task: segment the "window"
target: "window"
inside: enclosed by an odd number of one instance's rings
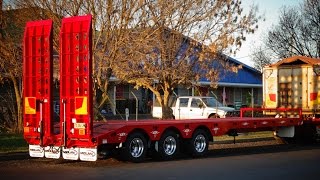
[[[201,103],[200,99],[197,99],[193,98],[191,102],[191,107],[195,108],[199,108],[200,107],[202,103]]]
[[[180,101],[179,106],[182,107],[188,107],[188,102],[189,98],[180,98]]]

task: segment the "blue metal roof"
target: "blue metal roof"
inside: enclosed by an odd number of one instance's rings
[[[219,82],[233,83],[237,83],[254,84],[262,84],[262,77],[261,73],[257,73],[252,71],[251,70],[246,68],[243,68],[238,70],[238,73],[231,72],[227,72],[226,74],[221,76]]]
[[[219,79],[218,84],[222,84],[228,86],[251,86],[262,87],[262,73],[259,71],[233,58],[226,55],[222,55],[226,60],[229,63],[236,66],[240,66],[243,68],[238,69],[237,73],[229,71],[223,71],[220,75]],[[189,42],[187,38],[185,41],[181,43],[181,47],[178,55],[182,55],[187,52],[186,51],[187,47],[189,46]],[[212,68],[219,69],[224,69],[224,68],[220,62],[216,61],[218,62],[213,62],[212,67]],[[210,81],[208,80],[204,77],[203,77],[201,78],[200,79],[200,84],[210,84]],[[195,56],[191,55],[189,60],[197,61],[197,58],[198,59],[196,55]],[[195,71],[199,71],[200,70],[198,64],[194,64],[196,65],[193,67]],[[196,46],[195,48],[194,46],[194,51],[199,51],[201,46]],[[205,71],[204,69],[202,73],[206,73],[206,69]]]
[[[235,58],[228,57],[229,62],[234,64],[237,65],[242,65],[242,68],[238,70],[238,73],[230,72],[230,71],[225,74],[226,75],[221,76],[219,82],[234,83],[254,84],[261,84],[262,86],[262,73],[259,71],[249,66],[234,59]]]
[[[243,68],[238,69],[237,73],[229,71],[224,71],[220,73],[220,77],[218,83],[218,85],[228,86],[253,87],[262,87],[262,73],[259,71],[237,60],[226,55],[222,55],[224,59],[225,57],[227,61],[227,62],[236,66],[240,66]],[[182,42],[181,41],[180,48],[177,54],[176,60],[177,64],[181,58],[184,58],[190,45],[190,39],[186,37],[185,38]],[[201,68],[196,62],[192,70],[197,71],[204,74],[206,73],[206,70]],[[212,68],[217,69],[224,69],[224,67],[217,61],[212,64]],[[204,77],[202,77],[198,83],[205,85],[209,85],[210,81]],[[201,51],[202,46],[199,42],[198,46],[193,44],[193,51],[196,52]],[[188,57],[190,61],[197,61],[198,59],[197,55],[192,54]],[[153,51],[158,52],[157,48],[154,48]],[[161,63],[156,65],[161,66]]]
[[[227,57],[228,62],[237,66],[241,65],[243,67],[239,69],[238,70],[237,74],[236,72],[227,71],[220,73],[220,78],[218,82],[218,85],[232,86],[233,85],[241,86],[242,85],[247,86],[251,86],[262,87],[262,73],[259,71],[245,64],[240,62],[233,58],[229,57]],[[207,78],[204,78],[200,79],[200,84],[206,84],[211,82],[206,79]]]

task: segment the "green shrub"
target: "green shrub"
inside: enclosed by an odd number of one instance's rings
[[[24,139],[22,134],[0,134],[0,152],[16,152],[27,151],[28,149],[28,145],[26,141]]]

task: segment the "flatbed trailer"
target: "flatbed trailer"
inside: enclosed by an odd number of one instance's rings
[[[23,80],[23,97],[24,137],[29,145],[29,153],[31,157],[61,158],[72,160],[97,161],[99,153],[118,149],[124,159],[135,162],[141,162],[150,154],[162,159],[172,159],[180,152],[185,152],[196,157],[205,155],[208,150],[209,141],[214,141],[215,136],[227,135],[236,136],[241,132],[274,131],[281,137],[294,137],[295,127],[300,127],[307,123],[315,127],[320,125],[320,119],[302,119],[301,109],[264,109],[242,108],[240,117],[184,120],[157,120],[153,119],[132,121],[117,120],[104,122],[94,121],[92,113],[92,50],[91,46],[92,40],[91,15],[63,18],[60,35],[60,122],[53,121],[52,82],[53,67],[52,58],[52,34],[53,22],[49,20],[27,22],[24,35]],[[255,111],[263,112],[268,111],[275,111],[279,113],[279,118],[266,116],[258,117],[244,117],[245,112],[252,112]],[[287,111],[291,114],[286,116]]]

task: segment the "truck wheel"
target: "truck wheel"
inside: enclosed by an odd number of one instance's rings
[[[180,144],[178,136],[175,132],[171,131],[168,131],[164,133],[158,142],[156,146],[156,151],[158,151],[157,156],[160,159],[166,160],[173,159],[179,152]]]
[[[145,137],[140,133],[136,132],[136,133],[131,134],[127,139],[124,144],[124,147],[122,147],[122,152],[121,154],[124,159],[128,161],[135,162],[141,162],[145,160],[147,152],[147,141]]]
[[[209,140],[208,135],[205,131],[201,129],[197,129],[193,134],[192,138],[189,141],[188,145],[188,149],[191,155],[195,157],[199,157],[203,156],[208,152]]]

